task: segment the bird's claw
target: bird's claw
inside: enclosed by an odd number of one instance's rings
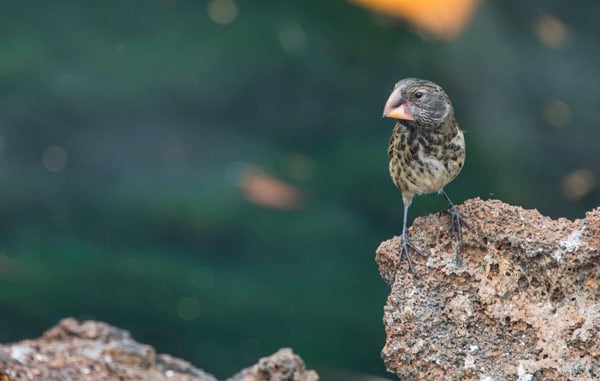
[[[408,262],[410,270],[414,275],[417,275],[414,269],[411,256],[409,253],[409,249],[415,253],[421,256],[426,257],[426,255],[420,250],[415,247],[409,239],[407,235],[401,235],[401,242],[402,240],[400,252],[398,258],[398,265],[401,260],[403,255],[405,256]]]
[[[471,228],[466,219],[460,214],[455,206],[453,206],[448,210],[444,210],[444,212],[449,214],[451,219],[450,223],[451,227],[451,231],[454,236],[457,236],[459,243],[459,252],[462,252],[464,248],[463,242],[462,229],[462,225],[469,229]]]

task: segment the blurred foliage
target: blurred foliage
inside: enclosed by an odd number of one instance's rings
[[[401,231],[402,202],[387,173],[386,149],[393,122],[380,119],[381,108],[395,81],[406,76],[424,77],[442,84],[453,99],[460,126],[466,131],[467,161],[461,176],[446,188],[457,204],[470,197],[496,198],[556,217],[578,218],[599,203],[600,138],[598,22],[600,8],[596,2],[520,1],[484,2],[462,35],[445,43],[420,36],[401,23],[344,2],[265,1],[258,4],[233,0],[191,1],[25,1],[0,1],[0,82],[0,342],[36,336],[63,317],[95,318],[132,330],[134,337],[224,377],[283,346],[290,346],[320,372],[339,369],[385,376],[379,353],[385,339],[380,317],[387,290],[372,259],[378,243]],[[303,198],[290,208],[270,209],[246,200],[240,178],[251,166],[294,188]],[[441,210],[445,202],[433,194],[415,199],[410,218]]]

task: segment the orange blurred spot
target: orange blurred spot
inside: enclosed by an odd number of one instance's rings
[[[562,179],[561,190],[565,198],[572,201],[577,201],[584,197],[594,190],[596,186],[596,179],[593,173],[586,169],[577,169],[569,173]]]
[[[546,14],[540,17],[537,21],[535,27],[535,31],[538,38],[543,44],[551,48],[557,49],[563,47],[566,41],[568,34],[568,30],[564,23],[551,15]]]
[[[244,196],[250,201],[259,205],[276,209],[288,210],[299,206],[302,198],[301,192],[294,187],[265,173],[260,169],[255,167],[251,167],[240,172],[240,183]]]
[[[440,38],[455,38],[465,28],[472,16],[480,0],[349,0],[352,2],[372,10],[392,16],[402,18],[420,30],[427,34]]]

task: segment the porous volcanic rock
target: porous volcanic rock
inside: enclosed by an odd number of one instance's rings
[[[215,377],[195,367],[188,362],[165,354],[157,355],[153,347],[134,341],[128,332],[101,322],[93,321],[79,322],[71,317],[63,320],[56,326],[45,332],[41,338],[7,345],[0,345],[0,381],[28,381],[33,380],[56,381],[89,381],[110,380],[133,381],[218,381]],[[276,380],[285,381],[317,381],[318,377],[315,372],[305,370],[303,361],[288,349],[283,349],[272,356],[260,360],[258,364],[244,373],[244,378],[235,378],[231,380],[242,381]]]
[[[311,370],[306,370],[303,360],[298,356],[293,353],[291,349],[287,348],[283,348],[274,354],[268,357],[261,358],[255,366],[248,367],[226,381],[318,381],[319,378],[316,372]]]
[[[583,380],[600,379],[600,208],[588,212],[584,219],[572,221],[562,218],[554,220],[534,210],[526,210],[494,200],[471,199],[459,206],[459,210],[468,220],[470,228],[464,230],[464,251],[458,255],[456,239],[450,234],[448,214],[439,213],[416,219],[409,231],[412,242],[428,254],[427,258],[415,256],[416,277],[409,272],[405,258],[397,265],[401,238],[395,237],[382,243],[375,253],[381,276],[392,287],[384,311],[384,323],[387,336],[382,356],[387,369],[402,379],[499,380]]]
[[[0,345],[0,381],[14,381],[43,380],[47,381],[80,380],[92,381],[99,380],[137,380],[160,381],[166,380],[185,381],[217,381],[214,377],[183,360],[166,355],[157,355],[153,347],[139,343],[132,339],[128,332],[101,322],[89,321],[81,323],[72,318],[66,318],[54,327],[45,332],[41,338],[7,345]]]

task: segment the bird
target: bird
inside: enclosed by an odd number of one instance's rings
[[[459,252],[463,250],[462,225],[468,226],[466,220],[459,212],[444,190],[445,186],[457,177],[463,167],[465,160],[465,144],[464,135],[456,121],[453,107],[449,97],[439,85],[428,80],[415,78],[406,78],[397,82],[384,106],[383,117],[397,120],[388,145],[389,171],[393,182],[401,193],[404,206],[403,225],[398,263],[405,255],[411,272],[416,275],[409,250],[421,256],[426,256],[423,252],[413,245],[408,236],[407,227],[408,210],[415,196],[437,192],[445,199],[449,206],[451,232],[459,238]]]

